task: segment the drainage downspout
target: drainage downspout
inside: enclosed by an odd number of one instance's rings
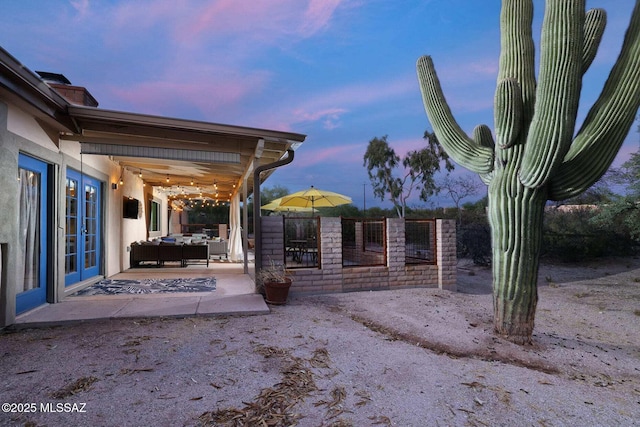
[[[254,218],[255,252],[255,268],[258,272],[262,267],[261,219],[260,212],[261,203],[260,192],[260,173],[268,170],[277,168],[288,164],[292,162],[294,158],[294,151],[291,149],[287,149],[287,157],[278,161],[257,167],[254,171],[254,209],[253,214]]]

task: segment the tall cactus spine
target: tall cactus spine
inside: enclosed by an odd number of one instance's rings
[[[456,162],[477,173],[488,186],[489,205],[488,214],[492,231],[494,326],[496,333],[520,344],[531,343],[538,297],[537,283],[545,203],[549,200],[560,200],[577,195],[586,190],[606,172],[628,133],[640,104],[640,0],[636,2],[621,51],[601,94],[574,138],[578,105],[583,76],[595,57],[606,23],[606,13],[598,8],[585,12],[585,0],[547,0],[542,28],[540,67],[537,81],[535,75],[535,50],[532,36],[533,4],[532,0],[503,0],[501,12],[501,56],[494,105],[495,142],[487,125],[476,126],[472,138],[467,137],[456,122],[446,102],[431,58],[427,56],[418,59],[417,71],[426,112],[440,142]]]

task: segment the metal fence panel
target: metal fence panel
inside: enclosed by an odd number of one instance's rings
[[[420,263],[432,264],[436,264],[436,223],[435,219],[405,219],[405,264],[422,264]]]
[[[386,265],[386,221],[382,219],[342,218],[342,246],[343,266],[371,266]]]
[[[285,231],[284,240],[285,248],[284,248],[286,268],[319,268],[320,264],[320,222],[319,217],[284,217],[284,225]]]

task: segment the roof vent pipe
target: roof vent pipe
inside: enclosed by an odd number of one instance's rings
[[[260,190],[260,173],[268,170],[277,168],[288,164],[292,162],[294,158],[294,151],[291,149],[287,149],[287,157],[278,161],[257,167],[254,171],[254,209],[253,214],[254,218],[255,252],[255,268],[257,273],[262,267],[262,244],[261,239],[262,235],[261,228],[261,222],[260,209],[261,205]]]

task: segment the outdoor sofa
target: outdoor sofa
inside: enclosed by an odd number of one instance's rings
[[[130,262],[131,267],[139,267],[141,262],[154,262],[158,267],[169,261],[180,262],[183,267],[187,265],[189,261],[200,260],[206,260],[207,267],[209,264],[209,246],[206,242],[193,244],[172,243],[159,241],[149,242],[144,241],[142,242],[135,242],[131,243]]]

